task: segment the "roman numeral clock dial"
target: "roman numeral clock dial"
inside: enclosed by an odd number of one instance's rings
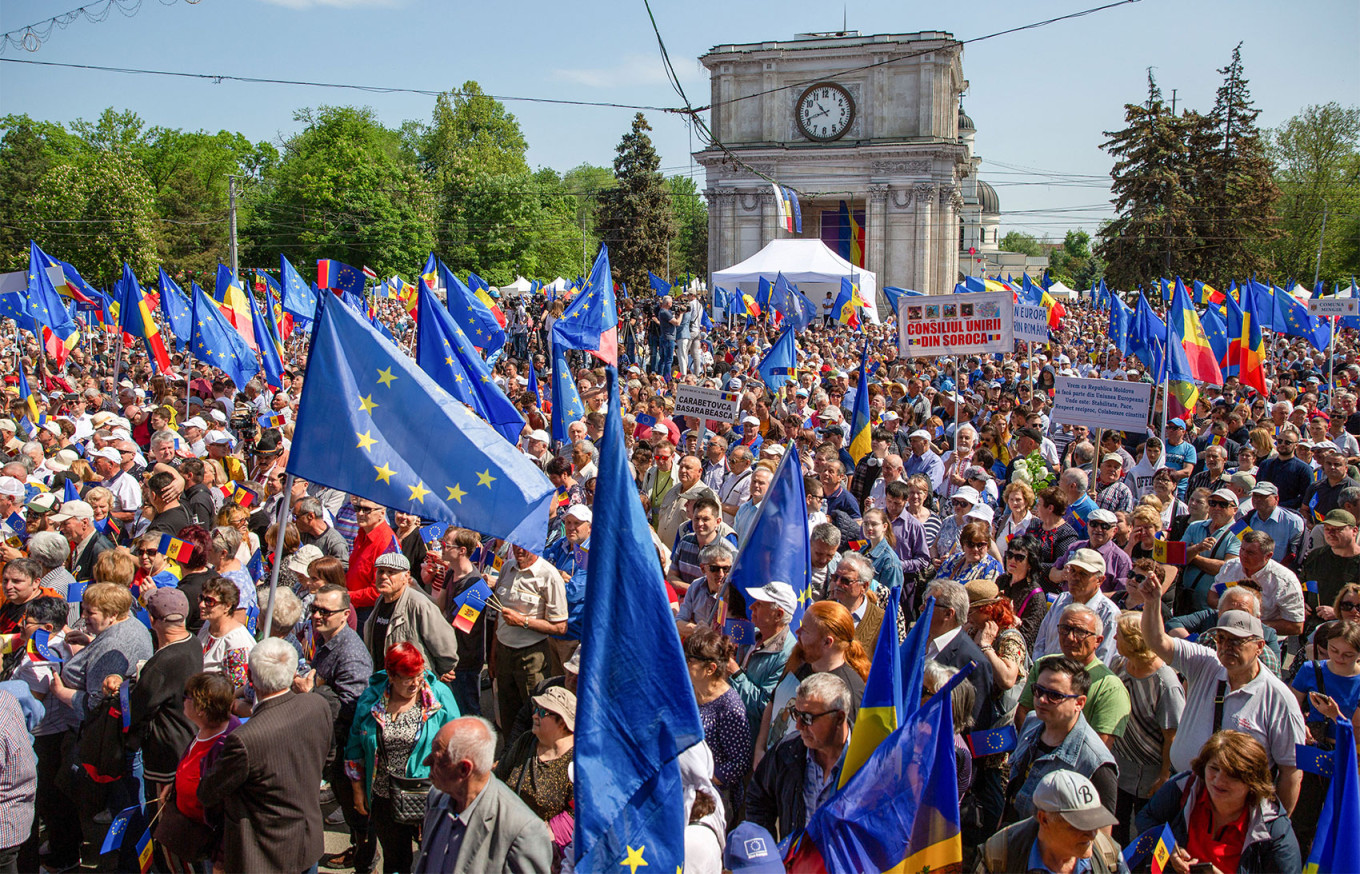
[[[847,132],[855,117],[855,104],[847,88],[832,82],[820,82],[806,89],[796,101],[795,116],[799,132],[811,141],[830,142],[840,138]]]

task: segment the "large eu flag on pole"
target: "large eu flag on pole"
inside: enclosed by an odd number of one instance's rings
[[[619,319],[614,293],[607,246],[602,244],[589,277],[583,290],[567,307],[562,317],[555,322],[552,332],[554,345],[561,344],[563,348],[587,351],[607,364],[617,367],[617,331]]]
[[[805,606],[813,601],[809,587],[811,570],[809,531],[803,476],[796,451],[790,446],[783,457],[745,540],[741,544],[729,576],[729,583],[744,593],[773,581],[787,582],[798,596],[799,600],[789,624],[791,631],[798,628]]]
[[[784,384],[794,379],[794,371],[797,365],[797,351],[794,326],[785,328],[758,364],[757,371],[762,381],[771,392],[777,393]]]
[[[568,440],[567,430],[570,423],[585,416],[585,409],[571,372],[566,353],[554,330],[551,342],[553,363],[551,378],[551,436],[554,446],[558,445]]]
[[[1315,836],[1304,867],[1305,874],[1322,874],[1326,872],[1360,871],[1360,774],[1357,770],[1357,762],[1352,723],[1344,716],[1336,721],[1336,747],[1332,780],[1327,789]]]
[[[535,464],[442,388],[361,316],[331,296],[324,296],[314,330],[307,377],[301,397],[294,439],[308,451],[291,454],[287,471],[305,479],[360,496],[386,507],[468,528],[539,553],[544,549],[553,487]]]
[[[647,525],[628,466],[622,433],[616,373],[608,373],[611,400],[601,445],[586,589],[591,596],[585,600],[575,742],[575,871],[616,873],[647,866],[646,871],[669,872],[684,866],[685,809],[677,756],[704,737],[694,696],[677,692],[686,688],[688,672]]]
[[[189,341],[189,351],[193,357],[225,371],[239,389],[244,387],[251,377],[260,372],[260,367],[255,354],[211,298],[196,284],[192,284],[193,293],[192,328]]]

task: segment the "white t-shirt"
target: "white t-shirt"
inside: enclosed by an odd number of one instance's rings
[[[203,671],[208,672],[221,672],[237,683],[238,677],[229,672],[225,663],[229,652],[244,649],[247,658],[256,642],[245,626],[237,626],[221,637],[212,637],[209,626],[206,622],[200,629],[198,636],[203,648]]]

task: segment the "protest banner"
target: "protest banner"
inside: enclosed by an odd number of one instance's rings
[[[1086,379],[1060,376],[1056,380],[1056,391],[1051,418],[1061,424],[1082,425],[1094,431],[1098,429],[1117,430],[1143,434],[1148,429],[1148,415],[1153,385],[1146,383],[1109,380]]]
[[[1329,297],[1308,300],[1308,310],[1310,315],[1328,317],[1339,317],[1354,316],[1360,313],[1360,299]]]
[[[900,298],[898,303],[899,337],[900,354],[905,357],[919,357],[1013,352],[1014,343],[1013,322],[1014,299],[1011,291],[960,295]]]
[[[1014,340],[1045,344],[1050,340],[1047,308],[1041,305],[1026,304],[1016,302],[1014,306]]]
[[[737,423],[740,395],[736,392],[698,386],[675,384],[675,414],[731,423]]]

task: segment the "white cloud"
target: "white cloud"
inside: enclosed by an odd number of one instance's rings
[[[624,55],[615,66],[596,68],[575,68],[557,69],[553,71],[555,77],[577,84],[594,88],[605,88],[623,85],[646,85],[663,84],[668,82],[661,58],[657,54],[647,55],[635,53]],[[676,66],[676,72],[683,84],[702,79],[691,59],[682,59]]]
[[[402,5],[403,0],[259,0],[262,2],[297,10],[305,10],[319,7],[340,8],[390,8]]]

